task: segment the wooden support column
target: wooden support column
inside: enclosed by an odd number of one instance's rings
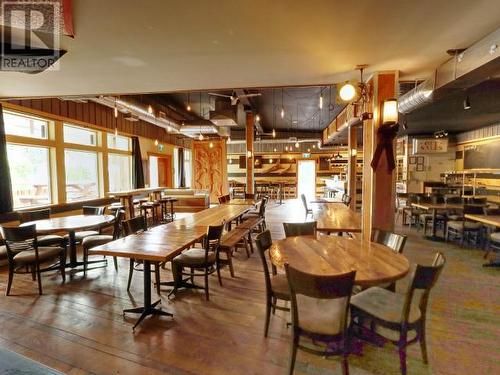
[[[351,198],[350,206],[351,210],[356,210],[357,192],[357,185],[356,176],[357,172],[356,168],[357,160],[357,128],[354,126],[350,126],[348,133],[348,193]]]
[[[381,113],[383,101],[397,96],[398,72],[381,72],[376,74],[367,82],[371,87],[371,97],[369,110],[373,113],[373,119],[364,122],[363,131],[363,187],[362,200],[363,204],[362,217],[363,239],[370,240],[372,229],[376,228],[384,230],[392,231],[394,227],[395,193],[395,180],[396,168],[392,171],[388,171],[386,155],[384,152],[377,167],[374,171],[370,164],[377,146],[377,131],[381,123]]]
[[[252,112],[247,112],[246,115],[246,192],[254,195],[254,131],[254,116]]]

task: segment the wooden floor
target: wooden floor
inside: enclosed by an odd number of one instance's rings
[[[62,285],[58,274],[46,274],[43,279],[45,295],[36,295],[36,285],[29,276],[16,275],[12,291],[15,296],[5,297],[6,271],[0,271],[0,345],[66,373],[75,374],[158,374],[285,374],[289,347],[289,331],[286,327],[287,313],[279,312],[271,319],[270,338],[263,338],[264,304],[264,287],[263,276],[257,253],[248,260],[241,250],[235,260],[236,278],[231,279],[227,270],[223,272],[224,287],[220,287],[215,276],[211,278],[211,301],[206,303],[202,291],[187,291],[169,302],[163,292],[162,307],[176,314],[174,318],[148,318],[133,334],[132,327],[135,316],[123,317],[122,310],[142,303],[142,273],[136,272],[130,294],[126,292],[128,260],[121,260],[118,274],[111,266],[90,271],[86,279],[79,273]],[[440,280],[432,293],[427,328],[430,365],[423,365],[418,345],[410,347],[408,355],[409,374],[500,374],[500,291],[498,270],[482,268],[482,251],[422,240],[420,233],[412,229],[405,251],[411,262],[429,262],[435,249],[444,251],[448,262]],[[377,348],[365,344],[362,356],[350,356],[351,374],[399,374],[399,363],[397,353],[392,346]],[[299,201],[289,201],[281,206],[271,203],[267,211],[267,220],[275,239],[283,237],[281,222],[304,219]],[[296,374],[323,374],[340,373],[339,361],[335,358],[327,359],[299,352]],[[406,285],[405,279],[398,283],[398,290],[402,291]],[[163,281],[172,277],[166,269],[162,274]]]

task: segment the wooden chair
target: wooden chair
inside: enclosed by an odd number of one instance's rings
[[[50,209],[39,209],[41,210],[22,211],[18,212],[18,218],[21,224],[28,222],[40,220],[49,219],[51,211]],[[65,247],[68,241],[63,237],[58,235],[41,235],[37,236],[37,240],[38,246],[48,246]]]
[[[267,205],[269,198],[267,197],[263,197],[258,210],[256,211],[250,211],[246,213],[242,216],[242,221],[244,221],[250,218],[252,218],[257,217],[262,219],[261,225],[260,225],[262,230],[265,230],[267,227],[265,219],[265,213]]]
[[[306,196],[303,194],[301,194],[301,199],[305,210],[306,218],[308,214],[313,215],[313,210],[308,207]]]
[[[219,196],[218,199],[219,204],[221,204],[225,203],[225,196]]]
[[[304,273],[286,264],[285,267],[290,291],[292,318],[292,342],[288,373],[293,374],[298,349],[314,354],[323,356],[342,355],[342,371],[344,375],[349,374],[348,361],[349,348],[348,319],[349,307],[356,271],[334,276],[315,275]],[[301,345],[301,338],[307,338],[317,345],[321,343],[326,345],[325,350],[320,350],[307,346]],[[336,344],[335,349],[330,349],[332,343]]]
[[[372,287],[354,296],[351,300],[351,323],[354,333],[361,338],[376,338],[389,341],[398,347],[399,351],[401,373],[405,375],[407,371],[406,366],[406,350],[407,346],[419,341],[421,348],[424,363],[428,362],[425,334],[426,315],[430,291],[435,284],[445,264],[445,256],[441,253],[437,253],[431,266],[416,265],[413,270],[408,288],[405,295],[394,293],[378,287]],[[365,322],[370,321],[370,326],[366,327]],[[415,293],[419,289],[422,293]]]
[[[465,239],[469,240],[473,236],[476,244],[481,240],[482,228],[482,224],[478,222],[462,219],[464,220],[450,221],[447,224],[446,241],[453,239],[460,238],[460,245],[463,246]],[[481,206],[470,206],[472,205],[464,205],[463,214],[484,214],[484,208]]]
[[[424,230],[424,235],[426,234],[428,226],[432,222],[433,218],[432,213],[425,211],[426,212],[421,212],[418,219],[418,223],[417,230],[419,230],[422,226]],[[444,203],[444,197],[437,195],[434,196],[422,195],[418,197],[418,203],[430,203],[435,204]],[[447,220],[445,215],[442,213],[436,213],[436,225],[441,224],[443,227],[443,231],[447,231],[445,230]]]
[[[407,236],[390,232],[384,231],[375,228],[372,232],[372,241],[386,246],[390,248],[395,252],[400,254],[403,252],[407,238]],[[395,281],[391,283],[388,283],[379,285],[379,287],[395,292],[396,285]]]
[[[351,196],[347,194],[343,194],[342,200],[342,204],[343,203],[347,206],[349,206],[351,201]]]
[[[123,231],[126,236],[142,232],[147,231],[146,219],[142,216],[137,216],[123,222]],[[127,291],[129,291],[131,283],[134,270],[138,271],[142,271],[141,269],[135,268],[135,263],[141,264],[134,259],[130,259],[129,268],[129,273],[127,285]],[[157,289],[157,294],[160,294],[160,262],[152,262],[154,265],[155,281]]]
[[[287,280],[285,275],[278,275],[276,267],[271,263],[271,272],[270,272],[266,253],[267,253],[272,244],[271,232],[268,229],[256,236],[256,245],[263,266],[266,289],[266,317],[264,329],[264,336],[267,338],[271,314],[274,314],[276,309],[283,311],[291,311],[286,307],[278,306],[278,300],[287,301],[291,300]]]
[[[64,283],[65,280],[66,254],[66,248],[53,246],[45,247],[39,247],[36,235],[36,224],[32,225],[17,227],[0,227],[0,231],[5,243],[8,260],[8,282],[6,291],[6,295],[9,296],[12,284],[14,273],[31,273],[33,280],[37,279],[38,283],[38,289],[40,296],[42,293],[41,272],[51,271],[58,268],[60,271]],[[42,264],[58,260],[58,266],[53,265],[45,268],[40,268]]]
[[[460,210],[456,210],[452,209],[454,210],[449,210],[446,214],[448,222],[449,221],[453,221],[462,220],[463,218],[462,212]],[[462,197],[458,196],[446,196],[445,199],[445,203],[448,204],[455,204],[462,205],[464,204],[464,200]]]
[[[119,238],[121,234],[121,222],[124,216],[124,210],[115,210],[115,218],[113,224],[113,235],[106,235],[102,234],[89,236],[84,238],[82,242],[83,251],[84,269],[84,277],[87,273],[88,261],[89,249],[101,245],[108,243]],[[117,259],[116,257],[113,257],[114,265],[116,271],[118,270]]]
[[[208,276],[213,273],[217,272],[219,283],[222,287],[222,281],[220,271],[220,267],[216,260],[219,258],[220,244],[225,222],[220,225],[214,226],[208,226],[207,233],[203,242],[203,248],[194,248],[184,251],[173,259],[172,264],[172,272],[174,276],[175,285],[173,290],[168,295],[175,294],[179,288],[187,288],[204,289],[206,300],[209,301],[209,289]],[[194,277],[204,277],[204,288],[194,284]],[[191,272],[184,272],[183,268],[190,268]],[[183,280],[183,276],[189,276]]]
[[[311,235],[315,235],[317,230],[317,221],[312,222],[296,223],[283,223],[283,227],[285,232],[286,237],[300,236]]]

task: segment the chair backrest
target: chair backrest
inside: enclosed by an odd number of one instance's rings
[[[103,215],[104,213],[105,207],[89,206],[84,206],[82,207],[83,215]]]
[[[265,212],[267,204],[269,198],[268,197],[264,197],[261,202],[259,208],[259,217],[264,218],[265,218]]]
[[[115,217],[113,225],[113,240],[117,239],[121,237],[122,223],[123,218],[125,214],[125,210],[117,209],[115,212]]]
[[[389,247],[397,253],[402,253],[407,239],[407,236],[377,229],[372,230],[372,241]]]
[[[123,221],[123,229],[126,236],[147,230],[147,224],[144,216],[137,216],[133,218],[125,221]]]
[[[435,194],[431,195],[432,204],[440,204],[445,203],[445,197],[443,195],[439,194]]]
[[[418,195],[417,198],[418,203],[434,203],[432,197],[427,195]]]
[[[231,198],[231,196],[232,195],[228,194],[224,196],[225,202],[225,203],[230,202]]]
[[[485,214],[488,215],[500,215],[500,208],[489,208],[485,209]]]
[[[13,259],[15,255],[23,251],[28,251],[35,250],[36,257],[38,257],[38,249],[36,233],[36,224],[31,224],[33,225],[14,227],[6,227],[0,226],[0,232],[4,241],[6,247],[9,263]]]
[[[330,310],[333,316],[331,324],[337,325],[335,331],[344,336],[347,329],[348,312],[356,271],[352,271],[344,274],[323,276],[305,273],[285,264],[285,268],[289,286],[291,300],[292,322],[294,327],[301,327],[301,317],[304,318],[310,313],[312,318],[317,314],[316,309]],[[305,305],[303,309],[301,305]]]
[[[468,203],[473,204],[484,204],[484,206],[487,202],[487,198],[468,198]]]
[[[450,204],[463,204],[464,202],[463,198],[458,196],[446,196],[445,199],[445,203]]]
[[[265,278],[266,290],[268,294],[272,291],[271,280],[271,274],[269,270],[268,262],[266,254],[272,245],[272,240],[271,233],[269,229],[268,229],[258,235],[257,236],[255,241],[256,245],[262,264]],[[273,264],[272,266],[272,274],[274,275],[277,273],[276,268]]]
[[[221,204],[225,203],[225,196],[219,196],[218,198],[218,202]]]
[[[484,214],[484,207],[482,206],[471,205],[465,204],[464,207],[463,212],[464,216],[466,214],[480,214],[478,215]]]
[[[304,208],[306,210],[306,214],[309,210],[306,197],[305,194],[301,194],[301,198]]]
[[[253,199],[255,198],[255,194],[251,193],[245,193],[245,199]]]
[[[430,291],[437,281],[442,270],[446,262],[444,255],[439,251],[435,256],[432,265],[428,266],[417,264],[414,268],[411,275],[410,280],[405,297],[405,301],[402,313],[401,322],[407,324],[414,295],[416,290],[422,290],[423,292],[420,298],[419,306],[422,316],[425,317]]]
[[[205,239],[204,245],[205,249],[211,251],[215,251],[219,247],[224,227],[225,227],[226,223],[224,220],[221,225],[209,226],[207,229],[207,233]]]
[[[343,197],[343,203],[347,206],[349,206],[351,202],[351,196],[346,194]]]
[[[40,210],[22,211],[18,212],[18,218],[21,224],[27,222],[46,219],[50,218],[51,209],[40,209]]]
[[[317,221],[312,222],[296,223],[283,223],[283,227],[285,232],[285,236],[288,237],[308,235],[315,235],[317,228]]]

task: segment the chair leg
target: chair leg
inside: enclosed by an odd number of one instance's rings
[[[218,279],[220,286],[222,286],[222,281],[220,269],[221,267],[220,268],[220,263],[218,262],[217,261],[216,268]]]
[[[295,331],[294,329],[292,340],[291,343],[291,349],[289,361],[289,367],[288,371],[289,375],[293,375],[294,369],[298,347],[299,337]]]
[[[276,309],[275,307],[277,303],[277,299],[276,297],[272,297],[272,313],[274,316]]]
[[[88,250],[85,246],[83,249],[83,253],[84,269],[84,276],[88,275],[87,274],[88,262]]]
[[[342,355],[342,371],[343,375],[349,375],[348,354],[346,353]]]
[[[428,357],[426,343],[425,327],[425,323],[422,323],[419,334],[419,340],[422,354],[423,362],[426,364],[428,364]]]
[[[66,265],[65,264],[66,259],[66,255],[64,251],[63,252],[60,257],[60,270],[62,278],[63,283],[64,283],[66,279],[65,270]]]
[[[134,260],[132,259],[130,259],[129,268],[129,273],[127,287],[127,291],[131,290],[130,289],[131,281],[132,281],[132,277],[134,269]]]
[[[11,285],[12,287],[13,275],[14,273],[12,268],[10,267],[9,266],[8,278],[8,282],[6,292],[6,296],[8,296],[10,295]]]
[[[159,263],[155,263],[155,280],[156,284],[157,294],[160,295],[160,275],[160,267]]]
[[[244,237],[243,239],[244,243],[247,256],[248,259],[250,256],[249,246],[247,238]]]
[[[229,251],[227,256],[228,258],[228,263],[230,271],[230,274],[233,279],[235,277],[233,264],[232,260],[232,256],[231,251]]]
[[[36,267],[36,272],[38,284],[39,295],[41,295],[43,294],[42,289],[41,277],[40,268],[39,264],[37,262]]]
[[[266,314],[264,332],[264,337],[267,337],[269,328],[271,312],[271,296],[267,295],[266,298]]]
[[[401,375],[406,375],[407,371],[406,354],[406,334],[402,334],[400,338],[400,342],[398,344],[398,349],[400,360]]]
[[[118,266],[117,257],[113,257],[113,259],[115,271],[118,271]]]
[[[205,276],[204,274],[205,284],[205,296],[207,301],[209,301],[209,287],[208,276],[209,276],[207,271],[205,269]]]
[[[36,279],[36,269],[33,265],[31,268],[31,270],[32,280],[35,281]]]

